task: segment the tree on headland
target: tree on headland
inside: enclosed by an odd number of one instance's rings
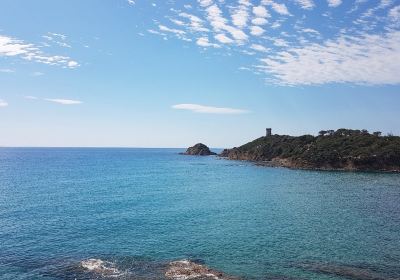
[[[400,137],[389,134],[383,137],[380,131],[369,133],[366,129],[361,130],[347,129],[342,128],[337,130],[323,130],[319,131],[318,136],[306,135],[296,137],[287,135],[275,135],[272,137],[262,137],[237,148],[225,151],[223,155],[232,159],[236,159],[258,161],[285,160],[287,166],[310,168],[340,169],[363,170],[375,170],[400,171]]]
[[[372,133],[374,134],[372,135],[380,137],[382,134],[382,132],[378,131]]]

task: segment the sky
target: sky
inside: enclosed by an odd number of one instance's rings
[[[271,127],[273,133],[295,135],[316,134],[321,130],[344,128],[365,129],[400,135],[400,0],[199,0],[195,1],[101,0],[1,0],[0,5],[0,146],[89,147],[185,147],[202,142],[212,147],[227,148],[238,146],[265,134],[265,128]]]

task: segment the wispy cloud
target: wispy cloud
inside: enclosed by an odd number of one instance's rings
[[[2,99],[0,99],[0,107],[7,107],[9,104],[5,101]]]
[[[29,96],[24,96],[25,99],[33,100],[37,100],[38,98],[38,97],[27,95]]]
[[[42,38],[46,40],[48,42],[44,44],[47,45],[53,44],[56,45],[60,47],[71,48],[72,46],[68,43],[67,42],[67,36],[63,34],[48,32],[47,34],[42,36]]]
[[[239,1],[240,5],[232,10],[232,23],[239,28],[243,28],[247,26],[247,22],[249,18],[249,6],[252,4],[248,1],[242,0],[243,1]]]
[[[15,73],[15,70],[11,69],[10,69],[4,68],[6,69],[0,69],[0,72],[3,73]]]
[[[271,0],[264,0],[260,1],[265,5],[267,5],[271,6],[273,10],[279,14],[284,15],[291,15],[286,5],[284,4],[278,3]]]
[[[393,8],[389,11],[389,18],[394,22],[395,22],[399,23],[400,21],[400,5],[398,6],[397,6]]]
[[[266,52],[270,50],[270,49],[267,48],[262,45],[256,44],[252,44],[250,47],[251,49],[262,52]]]
[[[304,9],[309,10],[314,8],[315,6],[315,2],[314,4],[313,0],[296,0],[295,2],[299,5]]]
[[[41,100],[55,103],[63,105],[78,105],[83,103],[83,102],[79,100],[63,99],[44,98],[41,98],[34,96],[28,95],[23,97],[26,99],[31,100]]]
[[[58,55],[50,55],[43,52],[40,47],[35,45],[31,43],[27,43],[22,40],[17,39],[9,36],[0,35],[0,56],[9,57],[19,57],[25,60],[51,65],[56,65],[61,66],[67,68],[74,68],[80,65],[75,61],[70,58],[70,57]]]
[[[328,5],[331,7],[336,7],[342,4],[342,0],[328,0]]]
[[[380,0],[376,1],[356,0],[350,6],[342,0],[295,0],[291,1],[275,0],[237,0],[233,1],[217,0],[196,0],[190,6],[182,5],[177,1],[169,1],[166,5],[172,6],[165,18],[152,19],[154,28],[147,31],[165,39],[176,38],[186,41],[191,41],[204,49],[213,49],[220,54],[226,51],[228,55],[249,55],[255,60],[247,65],[257,75],[264,73],[268,82],[273,82],[279,85],[317,85],[329,83],[348,83],[368,85],[387,84],[400,84],[398,61],[400,52],[398,35],[400,24],[400,7],[395,0]],[[320,18],[321,24],[316,24],[314,18]],[[254,65],[261,61],[262,65]],[[333,11],[336,6],[341,8]]]
[[[178,104],[172,106],[173,109],[186,110],[191,111],[196,113],[217,114],[239,114],[248,113],[249,111],[241,109],[226,108],[222,107],[217,107],[207,106],[196,104]]]
[[[82,104],[83,102],[78,100],[62,99],[55,99],[45,98],[44,100],[51,102],[52,102],[64,105],[75,105]]]
[[[210,43],[208,37],[202,37],[197,39],[196,44],[202,47],[211,47],[218,48],[221,46],[219,45],[214,43]]]
[[[36,71],[36,72],[31,73],[31,76],[36,77],[45,75],[44,74],[44,73]]]
[[[279,53],[273,57],[262,59],[265,64],[260,66],[268,72],[273,74],[274,78],[282,84],[295,85],[307,85],[331,83],[351,83],[371,85],[394,84],[400,84],[400,46],[400,31],[392,31],[383,36],[362,34],[364,35],[360,37],[353,37],[343,36],[335,40],[329,40],[322,44],[314,44],[301,48],[290,48],[287,50]]]
[[[183,30],[173,29],[163,25],[159,25],[159,28],[161,31],[174,33],[177,34],[185,34],[185,32]]]

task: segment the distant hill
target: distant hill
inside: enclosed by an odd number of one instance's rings
[[[255,161],[261,164],[272,166],[280,166],[294,168],[310,169],[331,170],[389,171],[400,172],[400,137],[396,136],[381,136],[380,132],[369,133],[365,130],[339,129],[335,130],[320,131],[318,136],[306,135],[301,136],[273,135],[259,138],[242,146],[236,148],[223,150],[220,156],[235,160],[246,160]]]

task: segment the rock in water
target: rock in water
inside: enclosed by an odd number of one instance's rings
[[[212,280],[238,280],[237,278],[233,278],[215,270],[209,268],[203,265],[198,264],[188,260],[183,260],[179,261],[176,261],[169,263],[169,267],[165,274],[166,278],[174,280],[187,280],[191,279]]]
[[[210,149],[205,145],[201,143],[199,143],[191,147],[189,147],[184,154],[187,155],[194,155],[203,156],[216,155],[216,153],[210,151]]]
[[[115,277],[122,275],[122,273],[117,269],[113,263],[99,259],[86,259],[88,260],[83,260],[81,263],[81,267],[90,272],[93,272],[104,276]]]

